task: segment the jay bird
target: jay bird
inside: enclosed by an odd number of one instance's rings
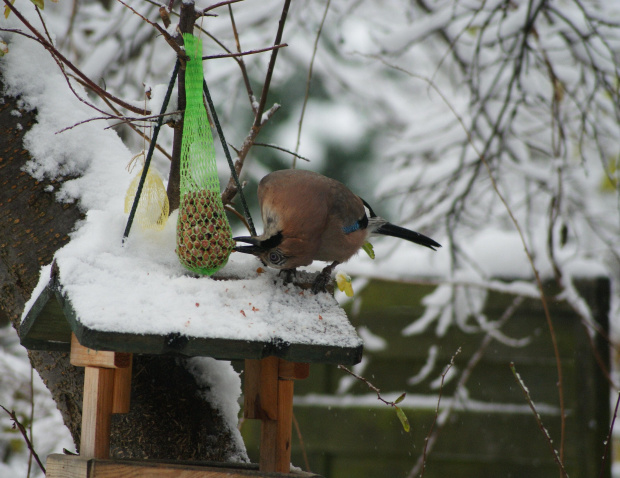
[[[365,243],[370,235],[387,235],[407,240],[434,249],[442,246],[432,239],[416,232],[392,224],[376,215],[369,205],[340,182],[311,171],[287,169],[270,173],[261,180],[258,187],[258,196],[264,228],[263,234],[256,236],[235,237],[236,241],[251,244],[247,246],[236,246],[235,251],[256,255],[265,265],[284,271],[289,282],[297,267],[310,265],[314,260],[331,262],[317,277],[312,287],[313,294],[323,291],[330,280],[332,271],[337,265],[350,259]]]

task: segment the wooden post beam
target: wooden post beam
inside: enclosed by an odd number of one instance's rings
[[[259,471],[271,472],[290,473],[290,468],[293,404],[294,380],[307,378],[309,373],[309,364],[290,362],[274,357],[268,357],[261,360],[246,360],[244,378],[244,418],[261,419],[261,437]]]
[[[114,369],[85,366],[84,390],[80,451],[80,456],[92,458],[109,458],[110,428],[112,411],[114,376]]]
[[[130,366],[132,355],[131,353],[112,352],[110,351],[95,350],[82,346],[73,332],[71,338],[71,342],[70,363],[75,366],[85,367],[87,366],[109,368],[125,368]]]
[[[72,365],[85,367],[84,387],[80,449],[80,455],[87,458],[109,458],[111,414],[116,413],[129,413],[130,400],[132,365],[132,354],[106,351],[98,351],[82,346],[72,333],[70,360]]]

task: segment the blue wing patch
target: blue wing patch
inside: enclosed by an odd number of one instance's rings
[[[365,214],[363,217],[351,225],[342,227],[344,234],[349,234],[354,232],[360,229],[365,229],[368,225],[368,218]]]

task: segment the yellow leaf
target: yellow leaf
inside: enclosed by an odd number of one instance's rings
[[[8,18],[10,14],[11,10],[8,5],[5,5],[4,13],[5,19],[9,19]],[[16,0],[10,0],[10,4],[13,5],[15,1]]]
[[[342,272],[338,272],[336,276],[336,280],[339,290],[344,292],[348,297],[353,297],[354,293],[351,282],[351,278],[346,273]]]

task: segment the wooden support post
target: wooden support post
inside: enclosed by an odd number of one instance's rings
[[[129,413],[130,409],[131,380],[132,378],[132,360],[130,359],[129,366],[122,368],[118,368],[114,369],[113,402],[112,413],[115,414]]]
[[[82,414],[82,423],[80,449],[80,455],[84,457],[109,458],[110,428],[111,419],[114,376],[114,369],[85,366],[84,395]]]
[[[290,469],[294,380],[308,377],[309,371],[309,364],[289,362],[275,357],[268,357],[261,360],[246,360],[244,383],[244,417],[251,419],[261,419],[261,441],[259,467],[260,471],[288,473]]]
[[[76,336],[72,333],[70,361],[72,365],[85,367],[84,389],[80,451],[81,456],[89,458],[109,458],[109,453],[111,414],[116,413],[129,413],[132,366],[132,354],[106,351],[98,351],[90,349],[79,344]]]

